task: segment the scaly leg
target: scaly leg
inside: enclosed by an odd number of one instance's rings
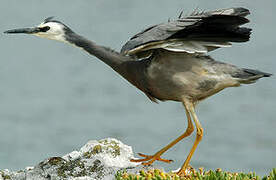
[[[170,148],[180,141],[184,138],[188,136],[192,133],[194,129],[190,114],[185,104],[183,102],[183,104],[185,108],[187,118],[188,122],[188,125],[186,131],[180,136],[169,144],[153,155],[145,155],[141,153],[139,153],[137,154],[145,158],[141,159],[132,159],[129,161],[134,162],[143,162],[142,165],[151,165],[155,160],[160,161],[168,163],[172,162],[172,160],[169,160],[161,158],[161,155],[165,152]],[[149,161],[148,162],[144,162],[145,161]]]
[[[200,122],[199,122],[194,109],[194,105],[192,104],[191,103],[188,107],[188,110],[191,114],[195,123],[197,131],[196,138],[196,139],[190,151],[190,152],[181,168],[177,173],[177,174],[181,176],[181,175],[185,175],[186,174],[186,170],[189,165],[189,163],[193,154],[195,151],[197,146],[201,140],[203,135],[203,128],[201,126]]]

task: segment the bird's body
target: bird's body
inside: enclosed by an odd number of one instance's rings
[[[232,66],[224,63],[220,63],[212,59],[208,56],[193,55],[184,53],[169,52],[165,50],[159,50],[144,71],[145,81],[147,82],[148,86],[147,90],[149,95],[159,100],[169,100],[178,101],[182,102],[183,98],[191,99],[193,102],[197,102],[206,98],[227,87],[238,86],[239,82],[233,78],[230,74],[226,74],[221,71],[220,66],[225,69],[226,67],[231,71]]]
[[[184,138],[190,135],[194,129],[193,120],[196,128],[197,134],[195,142],[186,160],[178,174],[185,174],[185,171],[196,148],[203,135],[203,130],[199,122],[195,113],[195,105],[200,101],[219,92],[225,88],[239,86],[242,84],[250,84],[263,77],[268,77],[272,74],[262,72],[257,70],[239,68],[233,65],[217,61],[211,58],[207,53],[218,48],[231,46],[231,42],[245,42],[249,40],[251,29],[239,26],[250,21],[244,17],[249,14],[249,10],[242,8],[231,8],[219,10],[199,13],[196,12],[184,17],[181,14],[178,19],[173,21],[152,26],[132,37],[122,48],[121,53],[112,50],[103,46],[96,45],[95,43],[75,33],[68,27],[62,23],[51,18],[47,18],[44,22],[37,27],[33,28],[18,29],[6,31],[6,33],[22,33],[33,34],[42,37],[65,42],[81,48],[90,54],[95,56],[104,62],[135,86],[144,92],[153,102],[170,100],[182,102],[185,108],[188,122],[187,130],[176,139],[152,156],[139,154],[145,158],[131,161],[138,162],[149,161],[142,164],[148,165],[152,163],[156,160],[167,162],[171,162],[171,160],[162,159],[160,156],[171,147]]]
[[[172,52],[164,50],[157,50],[154,55],[154,56],[149,59],[145,59],[134,63],[127,63],[129,72],[132,73],[136,72],[137,74],[134,79],[134,85],[136,86],[148,95],[153,100],[157,99],[162,101],[169,100],[178,101],[182,102],[183,98],[191,99],[194,102],[198,102],[228,87],[232,87],[239,86],[244,83],[253,83],[257,79],[264,76],[268,76],[269,74],[256,71],[251,73],[245,69],[239,68],[233,65],[217,61],[206,55],[197,55],[184,53]],[[142,89],[144,86],[141,85],[147,84],[146,88]]]

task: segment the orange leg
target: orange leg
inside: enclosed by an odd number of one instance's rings
[[[184,107],[185,107],[187,119],[188,121],[188,125],[186,131],[180,136],[169,144],[153,155],[145,155],[141,153],[139,153],[137,154],[145,158],[141,159],[132,159],[129,161],[134,162],[143,162],[142,165],[151,165],[155,160],[160,161],[168,163],[172,162],[172,160],[169,160],[161,158],[161,155],[184,138],[188,136],[192,133],[194,129],[190,114],[185,104],[183,102]],[[146,162],[143,161],[148,161]]]
[[[177,174],[181,176],[182,175],[186,175],[186,169],[188,168],[190,160],[191,160],[191,158],[195,151],[197,147],[197,146],[201,140],[203,135],[203,128],[201,126],[200,122],[199,122],[194,109],[194,105],[190,105],[192,106],[189,106],[188,110],[189,110],[192,116],[196,126],[197,132],[196,139],[190,151],[190,152],[181,168],[177,173]]]

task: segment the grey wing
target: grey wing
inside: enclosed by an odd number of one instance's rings
[[[224,9],[206,12],[195,12],[188,16],[183,17],[181,16],[176,20],[152,26],[141,32],[135,35],[122,47],[121,52],[128,55],[137,55],[145,53],[155,49],[165,49],[170,51],[192,53],[206,53],[217,48],[231,46],[231,42],[244,42],[249,40],[251,29],[239,26],[250,21],[244,17],[250,13],[246,8],[231,8],[227,9]]]

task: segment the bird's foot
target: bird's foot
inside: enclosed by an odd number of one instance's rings
[[[166,163],[170,163],[174,161],[172,160],[164,159],[159,156],[161,155],[157,153],[154,155],[147,155],[140,153],[137,154],[142,157],[144,158],[140,159],[132,159],[129,161],[134,162],[142,162],[142,165],[151,165],[154,161],[158,160],[156,161],[161,161]],[[143,162],[146,161],[148,162]]]

